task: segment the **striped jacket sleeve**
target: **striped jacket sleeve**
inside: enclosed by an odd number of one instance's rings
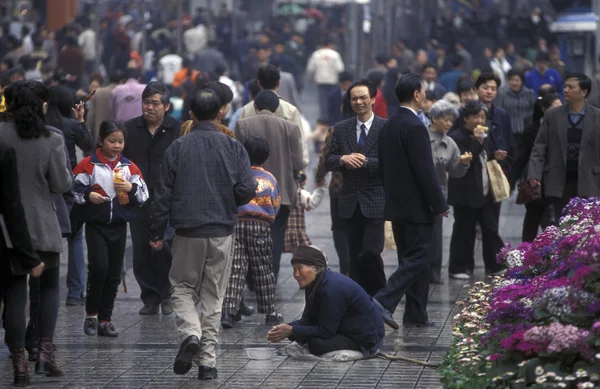
[[[140,169],[133,162],[129,167],[130,172],[131,176],[130,175],[129,181],[133,187],[129,194],[130,204],[136,206],[140,206],[146,202],[149,198],[149,194],[147,186],[142,176]]]
[[[92,181],[94,166],[90,161],[90,157],[86,157],[78,163],[73,172],[74,178],[74,184],[73,189],[74,195],[74,199],[76,203],[82,205],[89,201],[89,195],[92,190],[93,185]]]

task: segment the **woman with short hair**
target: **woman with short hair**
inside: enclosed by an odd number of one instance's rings
[[[448,203],[453,206],[455,220],[450,245],[449,276],[454,279],[469,280],[473,274],[475,265],[474,258],[474,249],[476,237],[476,225],[480,224],[482,236],[483,256],[486,273],[493,275],[500,275],[506,267],[497,263],[495,258],[499,251],[503,248],[504,244],[498,232],[499,218],[498,208],[494,202],[486,162],[494,156],[488,156],[484,145],[487,129],[484,125],[486,118],[487,107],[479,101],[469,101],[462,110],[462,122],[457,130],[448,135],[454,140],[462,154],[471,152],[472,158],[470,166],[465,175],[460,178],[449,177]]]
[[[440,100],[433,104],[429,111],[429,116],[432,122],[429,128],[429,133],[431,144],[434,163],[439,183],[446,198],[448,198],[448,176],[458,178],[463,177],[470,167],[472,156],[470,153],[465,153],[462,157],[458,147],[452,138],[447,136],[448,131],[458,116],[458,111],[452,103],[444,100]],[[430,283],[435,284],[442,284],[444,283],[441,277],[441,271],[443,252],[443,216],[439,215],[434,218],[432,234],[432,244],[429,251],[430,273]]]
[[[375,355],[381,347],[385,333],[382,317],[372,298],[355,282],[345,275],[327,269],[327,257],[319,247],[302,245],[297,248],[291,261],[294,271],[294,276],[300,288],[305,290],[306,303],[301,319],[292,322],[275,326],[268,332],[267,337],[269,341],[276,343],[286,338],[306,345],[312,354],[320,355],[339,350],[352,350],[362,352],[365,357]]]
[[[62,136],[51,131],[44,123],[44,106],[49,92],[43,84],[33,81],[19,81],[11,84],[4,90],[9,121],[0,125],[0,144],[13,148],[16,152],[19,187],[26,220],[33,248],[46,268],[39,279],[40,289],[40,311],[37,325],[40,339],[40,343],[35,372],[49,376],[59,376],[63,374],[54,360],[53,338],[57,320],[59,301],[59,262],[62,243],[61,231],[51,196],[52,193],[61,194],[70,190],[72,185],[72,174],[67,162],[64,142]],[[26,354],[24,349],[25,337],[25,308],[27,297],[26,271],[19,267],[11,267],[10,287],[5,299],[7,312],[5,325],[10,350],[13,357],[14,381],[16,386],[23,386],[29,383]]]

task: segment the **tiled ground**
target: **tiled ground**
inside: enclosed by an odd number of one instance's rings
[[[185,376],[175,376],[172,371],[172,363],[178,347],[174,316],[141,317],[137,313],[140,307],[139,290],[131,271],[127,271],[128,294],[121,289],[116,302],[114,322],[121,334],[115,339],[88,337],[82,332],[83,307],[66,307],[61,304],[55,340],[58,349],[57,360],[65,371],[65,376],[59,379],[32,376],[34,386],[44,388],[241,388],[389,388],[400,389],[417,388],[424,389],[442,388],[434,369],[377,359],[356,362],[330,363],[298,362],[278,356],[268,361],[249,361],[243,349],[249,346],[268,346],[264,335],[269,328],[263,324],[264,318],[258,315],[244,319],[240,327],[221,332],[217,364],[219,379],[211,382],[197,381],[195,369]],[[401,329],[396,332],[387,329],[383,352],[439,363],[451,342],[451,319],[456,312],[454,303],[465,294],[464,282],[446,281],[446,285],[432,287],[429,305],[429,318],[437,323],[437,327],[425,329]],[[277,308],[289,321],[299,316],[303,308],[303,296],[291,275],[290,254],[284,254],[277,293]],[[328,254],[332,270],[339,267],[331,237],[328,198],[318,209],[307,213],[307,231],[314,244],[321,246]],[[523,209],[511,200],[502,205],[501,234],[508,242],[517,243],[520,236]],[[0,387],[10,386],[12,375],[7,348],[3,344],[0,349]],[[384,253],[387,274],[395,269],[396,253],[389,250]],[[64,302],[66,263],[64,259],[61,270],[62,300]],[[444,227],[445,244],[448,248],[452,220],[448,220]],[[483,271],[481,259],[478,259],[477,277],[481,279]],[[131,247],[127,247],[127,267],[131,270]],[[399,307],[394,317],[401,318],[403,307]],[[309,114],[317,110],[313,104],[306,108]],[[246,300],[251,303],[255,298],[249,293]]]
[[[61,304],[55,341],[58,348],[57,358],[65,371],[65,376],[59,379],[33,376],[35,386],[50,388],[298,388],[442,388],[434,369],[378,359],[357,362],[329,363],[299,362],[277,356],[269,361],[249,361],[243,349],[249,346],[266,346],[264,318],[258,315],[243,320],[240,327],[221,331],[218,362],[219,378],[213,382],[197,381],[195,369],[185,376],[175,376],[172,371],[172,362],[177,349],[177,334],[173,316],[140,317],[137,312],[140,307],[139,290],[130,269],[127,273],[129,293],[125,294],[121,288],[116,302],[114,322],[120,332],[119,338],[111,339],[85,336],[82,331],[83,307],[66,307]],[[385,339],[384,352],[435,362],[440,362],[450,342],[452,318],[456,312],[455,301],[466,293],[461,282],[446,280],[446,284],[432,288],[429,306],[430,319],[438,324],[435,328],[388,330]],[[291,275],[290,254],[284,254],[277,294],[277,308],[289,321],[299,316],[303,307],[303,297]],[[337,269],[338,263],[330,236],[328,205],[325,201],[318,209],[307,214],[307,231],[314,243],[324,248],[329,255],[331,267]],[[516,243],[520,234],[521,208],[508,202],[504,205],[501,223],[504,239]],[[11,370],[6,347],[0,348],[0,387],[10,386]],[[386,269],[388,273],[394,270],[396,258],[394,251],[385,251]],[[451,224],[450,220],[445,226],[445,242],[448,243]],[[403,308],[399,307],[394,317],[401,318]],[[481,278],[483,268],[479,259],[478,274]],[[251,303],[255,299],[249,292],[246,299]],[[131,251],[128,247],[128,261],[131,266]],[[62,276],[66,275],[66,266],[62,265]],[[61,282],[65,294],[64,277]]]

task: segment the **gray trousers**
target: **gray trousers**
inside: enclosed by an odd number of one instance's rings
[[[215,348],[217,343],[220,323],[222,305],[230,274],[233,255],[233,235],[220,238],[191,238],[175,236],[172,253],[173,260],[169,276],[172,287],[172,295],[171,299],[176,318],[176,323],[182,340],[195,334],[200,340],[200,351],[198,364],[203,366],[214,367],[216,362],[216,355]],[[199,303],[201,307],[200,315],[195,308]]]

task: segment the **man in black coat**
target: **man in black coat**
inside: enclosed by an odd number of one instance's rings
[[[381,311],[385,323],[395,329],[399,328],[392,315],[403,296],[406,295],[406,306],[403,321],[405,327],[421,327],[434,325],[428,318],[426,309],[429,289],[429,273],[428,250],[432,237],[432,224],[435,216],[439,215],[448,216],[449,209],[435,172],[429,136],[426,128],[418,118],[417,113],[425,99],[425,88],[421,78],[414,74],[407,74],[400,77],[396,86],[396,94],[400,103],[400,107],[398,115],[389,120],[381,131],[379,138],[379,164],[383,179],[385,195],[385,219],[391,221],[397,247],[399,266],[389,279],[386,287],[375,294],[374,299]]]
[[[131,235],[133,250],[133,271],[141,290],[141,298],[144,305],[139,312],[142,315],[150,315],[158,313],[160,307],[165,315],[173,312],[170,302],[170,291],[171,287],[168,276],[172,260],[170,246],[170,242],[173,236],[172,232],[165,238],[167,242],[161,250],[153,251],[150,247],[150,231],[149,227],[150,205],[153,199],[153,190],[157,181],[166,150],[178,138],[181,125],[180,121],[166,114],[170,107],[170,94],[164,83],[152,82],[147,85],[142,94],[142,116],[130,120],[125,123],[126,135],[125,147],[122,154],[136,164],[140,169],[147,185],[151,201],[147,201],[136,213],[136,220],[130,223]]]
[[[379,133],[387,121],[375,116],[372,109],[377,89],[367,79],[353,84],[348,88],[347,94],[356,116],[336,124],[325,161],[326,169],[342,171],[342,185],[339,203],[339,216],[346,221],[346,230],[350,252],[350,277],[362,287],[371,296],[385,286],[386,280],[381,255],[384,245],[384,223],[383,214],[385,202],[383,186],[379,165],[377,144]]]

